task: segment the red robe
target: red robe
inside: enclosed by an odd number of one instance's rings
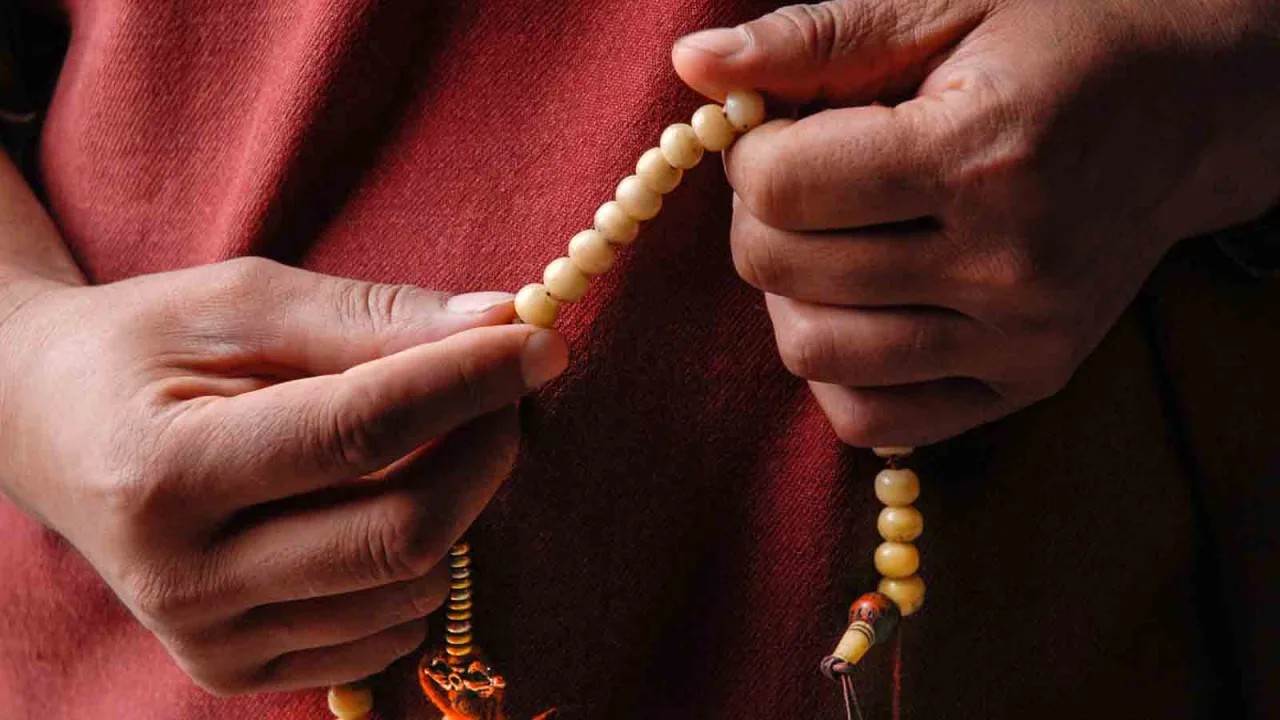
[[[668,50],[682,33],[750,18],[768,9],[727,0],[572,1],[494,0],[65,0],[71,42],[39,147],[38,170],[52,214],[93,283],[257,253],[327,273],[455,291],[515,289],[538,276],[669,123],[686,118],[700,102],[672,73]],[[731,193],[714,159],[694,169],[616,266],[561,321],[575,355],[568,374],[526,404],[524,447],[515,473],[469,535],[475,549],[478,638],[506,676],[516,720],[556,705],[567,718],[697,720],[833,718],[844,713],[838,691],[817,670],[842,630],[848,602],[875,584],[875,458],[839,444],[805,387],[780,365],[762,298],[734,275],[727,242]],[[1276,343],[1259,343],[1280,328],[1280,295],[1191,246],[1161,269],[1140,301],[1058,397],[919,455],[926,531],[921,543],[930,596],[923,612],[903,622],[903,717],[918,720],[1278,717],[1273,530],[1267,529],[1277,504],[1275,432],[1280,425]],[[328,718],[322,691],[229,700],[211,698],[191,683],[67,544],[0,500],[0,717],[6,720]],[[411,657],[377,681],[379,718],[434,718],[417,687]],[[856,680],[869,718],[889,717],[890,652],[870,657]]]

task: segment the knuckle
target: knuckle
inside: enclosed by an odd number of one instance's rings
[[[96,458],[96,464],[101,470],[98,481],[93,487],[99,507],[104,508],[103,516],[122,525],[125,530],[135,530],[146,526],[151,519],[163,517],[189,503],[187,483],[182,482],[183,462],[190,463],[190,447],[170,440],[174,422],[163,423],[144,411],[121,413],[114,418],[116,424]]]
[[[221,290],[236,296],[250,289],[258,288],[278,273],[284,266],[274,260],[253,256],[247,256],[228,260],[219,264],[218,271],[221,275]]]
[[[796,172],[782,154],[771,146],[766,145],[755,149],[745,171],[738,173],[735,188],[743,203],[754,217],[767,226],[778,228],[791,228],[798,226],[802,213],[799,200],[803,195],[798,186]]]
[[[1055,189],[1047,180],[1044,142],[1035,131],[1021,127],[1024,121],[1012,109],[996,108],[989,111],[989,117],[960,123],[952,129],[951,145],[978,148],[964,154],[964,159],[942,165],[940,182],[955,212],[982,218],[983,224],[1003,234],[1022,235],[1054,229],[1050,216],[1060,204],[1061,188]],[[1019,128],[1001,132],[993,137],[970,137],[975,133],[981,135],[987,126]]]
[[[829,3],[795,4],[778,9],[771,17],[815,60],[820,62],[832,58],[837,42],[838,23]]]
[[[737,274],[747,283],[760,290],[785,295],[792,283],[792,271],[763,232],[739,228],[734,230],[731,245],[731,255]]]
[[[983,282],[989,289],[1002,292],[1024,292],[1029,288],[1038,287],[1048,274],[1047,263],[1052,261],[1043,254],[1035,252],[1025,245],[1019,244],[1015,246],[1007,247],[993,254],[981,272],[986,276]]]
[[[876,403],[855,390],[850,392],[849,401],[833,412],[828,411],[828,418],[838,439],[845,444],[857,447],[873,447],[882,443],[887,427],[884,410]]]
[[[415,587],[409,598],[407,605],[408,612],[406,619],[423,618],[439,609],[444,603],[445,594],[444,589],[447,585],[447,579]]]
[[[835,2],[824,2],[813,4],[794,4],[779,9],[770,16],[793,41],[798,43],[813,61],[820,63],[845,55],[857,46],[857,39],[863,37],[873,21],[872,12],[854,12]]]
[[[391,636],[388,646],[391,656],[387,662],[388,666],[394,661],[415,651],[427,638],[427,623],[422,620],[415,620],[399,627]]]
[[[328,459],[336,468],[370,469],[380,463],[388,434],[395,431],[395,422],[383,414],[368,412],[367,408],[379,407],[375,391],[361,384],[352,383],[343,386],[335,395],[328,412],[324,416],[329,418],[330,426],[318,435],[323,438],[320,456]]]
[[[911,323],[906,332],[905,341],[899,345],[889,347],[881,359],[885,364],[902,365],[908,364],[917,365],[938,359],[953,356],[962,352],[962,342],[959,333],[952,323],[923,320]]]
[[[396,496],[387,499],[382,512],[364,531],[361,561],[364,575],[371,575],[373,580],[380,583],[394,582],[425,575],[445,551],[434,542],[431,530],[431,518],[421,503],[408,496]]]
[[[217,697],[228,698],[253,693],[258,689],[251,677],[243,673],[225,672],[217,672],[205,667],[203,663],[186,658],[175,656],[175,660],[182,671],[186,674],[200,687],[207,692]]]
[[[411,306],[427,294],[418,288],[408,285],[349,281],[343,283],[336,297],[340,316],[357,326],[366,327],[375,333],[384,331],[403,323],[411,314]]]
[[[827,324],[801,317],[797,317],[780,324],[778,332],[778,345],[781,360],[789,372],[801,378],[812,380],[821,380],[830,375],[835,354],[835,343],[831,329]]]
[[[192,675],[192,680],[205,691],[217,698],[230,698],[251,693],[253,689],[252,685],[243,681],[235,680],[226,680],[219,678],[206,679]]]
[[[487,410],[492,404],[489,385],[486,381],[485,374],[472,359],[464,356],[454,357],[451,369],[451,376],[460,396],[464,407],[475,410]]]
[[[152,629],[180,627],[202,614],[206,598],[181,578],[180,574],[161,570],[149,569],[133,573],[125,578],[123,595],[143,624]]]

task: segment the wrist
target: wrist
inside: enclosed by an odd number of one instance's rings
[[[23,491],[32,470],[29,464],[38,453],[33,452],[29,433],[32,425],[29,413],[33,406],[24,388],[38,382],[32,374],[42,362],[31,354],[39,345],[31,341],[48,332],[37,327],[41,324],[33,310],[51,293],[74,286],[67,283],[59,282],[12,267],[0,264],[0,493],[25,512],[43,521]]]
[[[50,279],[16,267],[0,265],[0,341],[5,338],[12,319],[18,315],[23,306],[44,293],[63,288],[75,286],[68,283]],[[10,345],[5,341],[0,347]]]

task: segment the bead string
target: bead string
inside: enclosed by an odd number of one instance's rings
[[[925,596],[925,584],[918,574],[920,556],[914,542],[923,533],[923,515],[912,505],[919,498],[920,484],[917,475],[909,469],[899,467],[899,463],[914,451],[908,447],[885,447],[872,449],[875,454],[886,461],[886,468],[875,477],[874,487],[876,496],[885,505],[877,518],[877,529],[883,540],[874,553],[874,564],[881,576],[876,591],[862,595],[849,608],[849,625],[832,654],[823,659],[819,669],[830,678],[839,681],[846,698],[846,716],[852,720],[848,700],[853,688],[851,675],[854,667],[874,645],[882,644],[895,634],[900,618],[912,615],[922,607]],[[899,712],[898,694],[900,686],[900,638],[895,659],[893,708],[895,720]]]
[[[641,222],[655,218],[662,208],[662,196],[674,190],[682,182],[684,171],[699,165],[706,151],[719,152],[731,146],[739,134],[752,130],[765,120],[765,102],[759,93],[748,91],[728,92],[724,105],[707,104],[697,109],[688,123],[672,124],[662,132],[658,146],[643,152],[634,171],[617,185],[614,199],[601,205],[593,216],[593,227],[575,234],[568,243],[567,256],[554,259],[544,270],[542,282],[525,285],[515,296],[514,307],[520,322],[543,328],[553,328],[563,303],[579,302],[589,289],[590,279],[612,268],[619,248],[630,244],[637,238]],[[463,665],[467,659],[479,654],[473,641],[470,547],[461,540],[450,549],[450,593],[446,611],[446,651],[452,664]],[[329,688],[329,708],[339,720],[360,720],[372,710],[372,693],[361,682]],[[447,713],[453,708],[438,708]]]
[[[577,302],[586,294],[591,277],[608,271],[615,262],[617,249],[632,243],[637,236],[640,222],[654,218],[662,208],[662,196],[679,186],[685,171],[698,165],[707,150],[715,152],[727,149],[740,133],[745,133],[762,123],[766,112],[763,98],[756,92],[735,91],[728,94],[724,106],[710,104],[700,107],[693,115],[690,124],[678,123],[667,127],[661,135],[659,145],[644,152],[637,163],[635,173],[623,179],[617,186],[614,200],[604,203],[594,214],[594,227],[577,233],[569,242],[567,256],[552,261],[543,272],[543,282],[526,285],[515,296],[515,311],[523,322],[543,328],[553,328],[563,303]]]

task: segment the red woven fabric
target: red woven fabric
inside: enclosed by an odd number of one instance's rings
[[[73,40],[45,130],[40,166],[54,217],[95,283],[254,253],[329,273],[457,291],[517,288],[541,273],[667,124],[687,116],[700,102],[669,69],[670,43],[687,31],[748,18],[767,9],[725,0],[576,1],[410,0],[67,0]],[[517,720],[554,704],[569,718],[725,720],[838,717],[842,697],[816,668],[841,631],[848,601],[874,585],[874,457],[840,446],[806,391],[779,363],[761,298],[735,277],[726,243],[731,194],[715,161],[695,169],[616,267],[562,321],[576,356],[567,375],[525,405],[526,437],[518,470],[474,529],[479,638],[508,679]],[[1143,337],[1130,317],[1111,336],[1063,396],[919,457],[928,527],[922,544],[931,602],[905,624],[904,718],[1212,718],[1216,701],[1234,698],[1231,673],[1209,663],[1192,559],[1198,533],[1184,470],[1171,445]],[[192,685],[71,548],[8,505],[0,504],[0,715],[12,720],[327,718],[321,692],[219,701]],[[406,660],[378,680],[379,718],[431,718]],[[891,652],[872,656],[857,681],[864,708],[878,718],[890,713]]]

